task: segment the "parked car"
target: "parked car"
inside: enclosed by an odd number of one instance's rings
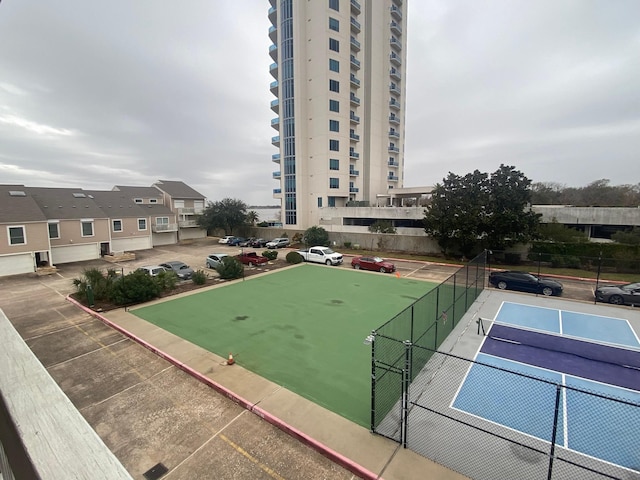
[[[228,244],[231,239],[236,238],[232,235],[228,235],[219,239],[218,243],[221,244]]]
[[[279,237],[281,238],[276,238],[266,243],[266,247],[269,249],[276,249],[286,247],[290,245],[290,241],[288,238],[284,237]]]
[[[236,257],[240,262],[247,265],[251,267],[255,265],[260,265],[268,263],[269,260],[265,257],[259,255],[255,252],[244,252]]]
[[[180,280],[186,280],[191,279],[195,271],[186,264],[180,261],[168,261],[159,265],[170,271],[173,271],[177,275]]]
[[[365,270],[378,271],[382,273],[388,273],[393,272],[397,269],[394,264],[380,257],[372,257],[360,256],[352,258],[351,264],[354,269],[361,269]]]
[[[238,243],[238,246],[243,247],[250,247],[252,242],[255,240],[255,237],[250,237]]]
[[[522,271],[502,271],[500,272],[491,272],[489,276],[489,283],[501,290],[505,289],[540,294],[547,296],[555,295],[557,296],[562,294],[563,287],[562,283],[554,280],[536,276],[530,273]]]
[[[640,305],[640,283],[629,283],[631,284],[619,285],[611,285],[598,287],[594,292],[596,301],[605,302],[617,305]]]
[[[256,248],[264,248],[268,242],[266,239],[262,238],[258,238],[252,241],[250,246]]]
[[[230,246],[240,246],[238,245],[246,240],[244,237],[243,237],[234,237],[228,241],[227,245]]]
[[[142,271],[151,276],[157,276],[161,274],[159,273],[165,272],[168,270],[162,266],[158,265],[153,265],[151,266],[146,266],[140,267],[136,270]]]
[[[206,259],[206,265],[208,268],[215,269],[221,264],[223,258],[229,256],[229,255],[225,253],[221,253],[219,254],[209,254]]]
[[[308,249],[302,249],[297,251],[297,252],[305,262],[322,263],[328,265],[339,265],[343,263],[343,255],[334,251],[328,247],[322,246],[316,246]]]

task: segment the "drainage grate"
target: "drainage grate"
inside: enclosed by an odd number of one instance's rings
[[[156,480],[163,476],[168,470],[162,463],[158,463],[153,467],[143,474],[144,478],[147,480]]]

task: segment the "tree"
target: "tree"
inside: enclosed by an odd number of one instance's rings
[[[253,210],[252,210],[247,213],[246,217],[246,221],[252,225],[253,227],[259,219],[259,216],[257,212]]]
[[[368,228],[369,232],[373,233],[377,233],[396,234],[397,230],[390,221],[386,220],[378,220],[372,224]]]
[[[632,231],[620,231],[613,234],[611,238],[617,243],[633,245],[640,245],[640,227],[633,227]]]
[[[308,246],[329,246],[329,236],[327,231],[322,227],[314,226],[307,229],[304,233],[303,238],[303,242]]]
[[[541,240],[559,243],[580,243],[588,241],[587,235],[583,232],[566,226],[557,222],[558,221],[553,217],[552,222],[539,225],[539,236]]]
[[[531,191],[531,181],[522,173],[511,166],[500,165],[499,169],[490,176],[489,183],[489,201],[485,228],[486,232],[484,245],[488,248],[502,249],[520,243],[525,243],[537,237],[538,226],[541,215],[534,212],[530,209]]]
[[[443,179],[443,184],[436,184],[432,193],[431,205],[425,211],[424,224],[425,232],[435,238],[444,253],[462,253],[468,256],[476,249],[480,236],[484,232],[485,208],[489,200],[487,174],[477,170],[462,177],[450,172],[447,178]]]
[[[241,200],[226,198],[218,202],[209,202],[203,212],[198,218],[198,225],[210,231],[220,229],[224,230],[225,235],[229,235],[233,234],[233,230],[238,227],[245,225],[247,218],[247,205]]]
[[[470,256],[481,248],[486,247],[500,249],[519,243],[524,243],[536,237],[540,216],[531,211],[529,205],[531,194],[531,181],[513,167],[501,165],[499,169],[490,176],[477,170],[462,177],[456,175],[450,172],[441,184],[435,184],[430,207],[425,210],[424,224],[426,233],[434,237],[445,253],[461,253],[466,256]]]

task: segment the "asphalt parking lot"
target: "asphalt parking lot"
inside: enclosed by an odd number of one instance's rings
[[[214,275],[204,264],[208,253],[237,253],[239,248],[220,245],[213,239],[203,239],[186,244],[166,246],[135,253],[137,259],[119,264],[109,264],[102,260],[63,265],[55,275],[37,277],[30,275],[0,278],[0,306],[34,353],[85,418],[134,478],[144,478],[143,474],[159,462],[170,468],[169,479],[217,478],[286,479],[292,478],[343,479],[355,478],[352,473],[208,387],[175,366],[67,302],[64,297],[73,291],[72,279],[80,276],[84,268],[92,267],[121,269],[126,273],[144,265],[180,259],[195,269],[203,269]],[[382,454],[377,453],[381,467],[376,472],[387,478],[423,478],[424,466],[422,457],[403,461],[404,467],[384,470],[396,454],[396,444],[369,434]],[[438,282],[450,277],[456,267],[403,260],[395,262],[401,275]],[[569,298],[592,302],[592,283],[563,279]],[[437,478],[460,478],[450,471]],[[296,403],[300,415],[305,416],[305,408]],[[345,258],[344,268],[350,268],[350,258]],[[287,250],[279,250],[279,258],[284,258]],[[340,437],[340,430],[330,434]]]

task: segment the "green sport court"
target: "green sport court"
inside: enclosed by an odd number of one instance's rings
[[[368,428],[370,424],[371,372],[371,347],[363,342],[370,333],[435,287],[434,283],[381,274],[305,264],[228,284],[199,293],[132,310],[133,314],[174,334],[224,358],[232,352],[237,364],[318,404],[350,420]]]

